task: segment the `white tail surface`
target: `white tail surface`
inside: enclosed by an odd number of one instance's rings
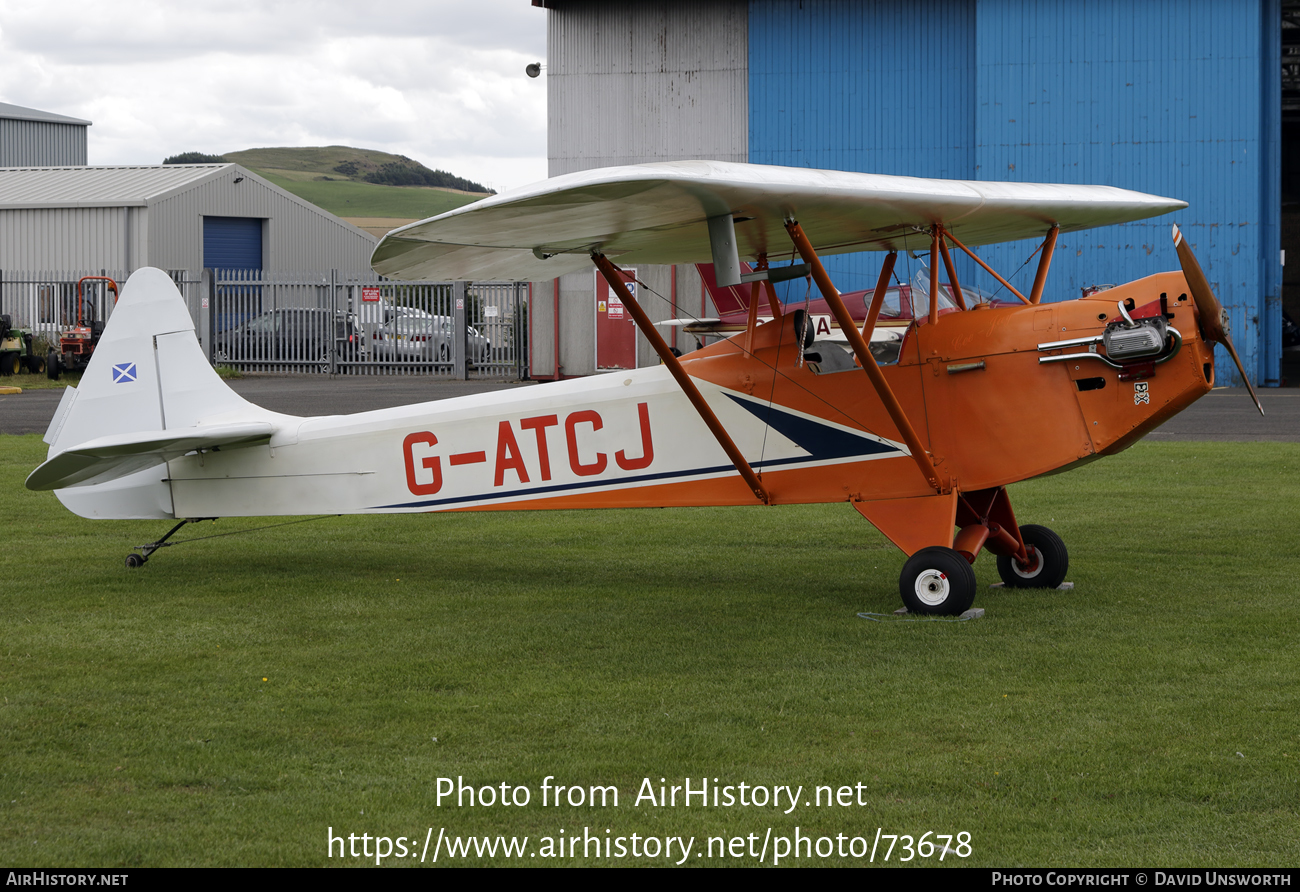
[[[130,276],[77,389],[68,388],[45,437],[50,446],[47,461],[30,475],[26,485],[32,489],[53,489],[66,507],[85,518],[162,518],[174,516],[165,462],[197,449],[264,444],[280,425],[301,420],[259,408],[235,394],[210,367],[195,336],[193,322],[173,281],[159,269],[143,268]]]

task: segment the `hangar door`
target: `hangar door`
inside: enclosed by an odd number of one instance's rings
[[[261,270],[263,266],[262,224],[261,218],[217,217],[206,216],[203,223],[203,264],[205,268],[222,269]]]
[[[259,218],[225,217],[205,216],[203,220],[203,268],[239,272],[221,274],[222,279],[259,279],[263,265],[263,221]],[[226,284],[217,289],[212,315],[213,332],[220,332],[239,325],[262,312],[260,287],[255,285],[242,286]]]

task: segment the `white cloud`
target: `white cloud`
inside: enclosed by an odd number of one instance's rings
[[[93,164],[155,163],[180,151],[222,152],[269,146],[351,145],[402,154],[501,190],[546,176],[545,80],[525,77],[524,66],[545,59],[546,13],[523,0],[351,3],[336,1],[271,3],[234,0],[217,5],[170,3],[0,0],[0,101],[91,120],[88,161]]]

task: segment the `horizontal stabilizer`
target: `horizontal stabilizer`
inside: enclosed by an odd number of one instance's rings
[[[275,429],[270,422],[241,422],[197,426],[188,428],[109,435],[90,440],[55,454],[31,473],[26,481],[26,488],[33,490],[52,490],[83,484],[100,483],[126,476],[199,450],[250,446],[267,442]]]

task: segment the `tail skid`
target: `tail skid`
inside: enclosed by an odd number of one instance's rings
[[[44,439],[51,445],[47,458],[25,481],[30,490],[55,490],[62,504],[81,516],[95,518],[165,518],[174,516],[166,463],[189,452],[250,446],[268,442],[277,429],[300,420],[261,409],[235,394],[211,368],[197,341],[192,320],[174,283],[160,270],[145,268],[132,274],[77,389],[68,388]]]

